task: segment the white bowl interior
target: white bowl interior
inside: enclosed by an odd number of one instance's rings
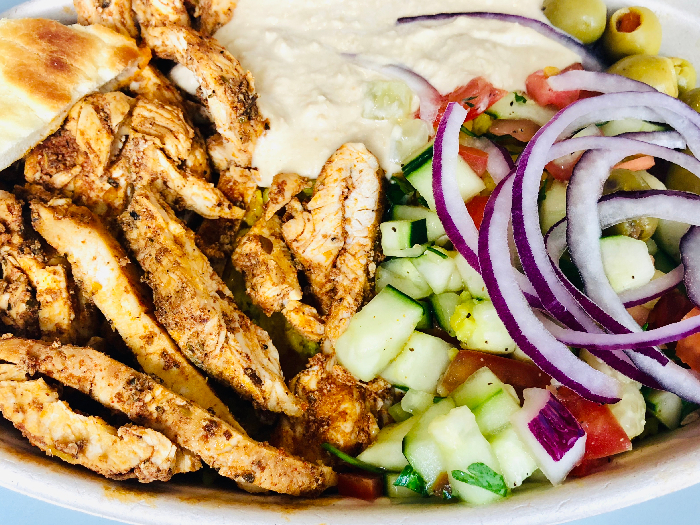
[[[215,488],[178,481],[141,485],[131,482],[112,482],[79,467],[74,467],[47,457],[27,442],[9,423],[2,421],[0,425],[0,485],[47,502],[115,520],[146,525],[220,525],[234,522],[243,525],[267,525],[283,520],[287,523],[305,525],[327,523],[354,525],[361,523],[401,523],[405,525],[441,524],[463,522],[484,525],[536,525],[560,523],[613,510],[667,494],[700,482],[700,420],[673,433],[668,433],[648,441],[633,451],[616,457],[603,471],[579,480],[570,480],[560,486],[536,485],[494,505],[474,508],[458,504],[447,505],[423,501],[416,503],[400,503],[384,498],[372,503],[329,496],[312,500],[266,495],[253,496],[228,487]],[[683,56],[700,68],[700,8],[695,0],[637,1],[633,4],[649,6],[660,16],[664,29],[663,54]],[[70,0],[35,0],[10,9],[4,17],[51,17],[65,23],[75,22],[75,14]],[[608,1],[610,9],[622,6],[622,2]]]

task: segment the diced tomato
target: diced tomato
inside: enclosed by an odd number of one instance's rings
[[[676,345],[676,356],[680,359],[692,369],[696,372],[700,372],[700,333],[696,333],[679,340]],[[695,307],[682,318],[686,319],[700,315],[700,309]]]
[[[520,395],[523,389],[532,387],[545,388],[551,383],[551,377],[546,374],[533,364],[482,352],[467,350],[460,350],[439,382],[437,391],[440,396],[446,396],[465,381],[468,377],[481,368],[487,366],[502,382],[512,385]]]
[[[573,173],[573,170],[583,154],[583,152],[578,152],[573,154],[567,155],[554,160],[547,164],[545,168],[555,179],[562,181],[568,181],[571,177]]]
[[[459,154],[478,176],[482,177],[487,170],[488,160],[488,153],[473,147],[465,146],[459,144]]]
[[[372,501],[382,496],[383,492],[382,480],[381,476],[369,473],[347,472],[338,473],[338,481],[337,485],[338,491],[341,496],[351,497],[361,499],[368,501]]]
[[[673,289],[660,298],[652,310],[647,320],[649,330],[657,328],[680,321],[683,317],[693,309],[693,305],[684,293],[681,292],[677,289]]]
[[[449,102],[458,102],[469,112],[465,121],[471,120],[475,118],[504,96],[507,92],[504,90],[496,88],[482,77],[478,77],[471,80],[467,85],[459,87],[452,92],[443,96],[443,100],[433,125],[437,127]]]
[[[580,98],[580,90],[562,91],[556,91],[551,88],[547,80],[548,77],[543,69],[529,75],[526,81],[526,90],[529,96],[542,106],[552,105],[560,109],[562,109]],[[562,73],[573,70],[583,70],[582,64],[574,64],[562,70]]]
[[[473,221],[477,229],[480,229],[480,225],[483,220],[485,208],[489,198],[488,196],[477,195],[470,200],[466,205],[467,210]]]
[[[529,142],[539,130],[540,126],[531,120],[523,119],[500,119],[493,121],[489,129],[489,132],[494,135],[500,136],[509,135],[521,142]]]
[[[631,450],[632,444],[626,433],[617,420],[607,405],[602,405],[587,400],[565,387],[559,387],[556,392],[556,396],[578,421],[587,434],[585,449],[583,460],[598,459]]]
[[[629,313],[640,327],[645,325],[648,319],[651,311],[643,305],[638,305],[626,309]]]
[[[614,169],[625,169],[633,171],[638,171],[647,170],[655,166],[655,161],[654,157],[646,155],[640,155],[625,161],[621,162],[614,166]]]
[[[609,462],[610,458],[606,457],[604,458],[600,458],[589,460],[584,460],[570,471],[569,477],[578,478],[586,476],[602,470]]]

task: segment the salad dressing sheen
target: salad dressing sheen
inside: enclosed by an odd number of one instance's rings
[[[429,80],[443,95],[481,75],[496,86],[508,90],[523,89],[526,76],[546,66],[565,67],[579,60],[575,53],[527,28],[505,22],[459,18],[444,22],[418,23],[397,26],[395,22],[398,17],[444,12],[491,11],[521,15],[545,21],[539,0],[353,0],[239,0],[233,19],[214,35],[254,75],[259,107],[270,122],[270,128],[257,144],[252,164],[260,170],[260,185],[268,186],[276,172],[292,172],[315,178],[326,161],[339,146],[347,142],[362,142],[376,155],[387,175],[400,171],[400,161],[394,147],[397,120],[374,120],[361,117],[369,82],[384,79],[380,74],[361,67],[348,58],[347,54],[358,55],[377,64],[399,64],[411,69]]]

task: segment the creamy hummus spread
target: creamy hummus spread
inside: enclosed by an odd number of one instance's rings
[[[403,123],[396,119],[364,118],[363,111],[372,82],[387,78],[354,62],[348,55],[354,55],[378,64],[398,64],[409,68],[426,78],[443,95],[481,75],[496,86],[508,90],[523,89],[526,77],[531,73],[546,66],[564,67],[579,60],[575,53],[527,28],[505,22],[459,18],[448,21],[416,23],[396,26],[398,17],[444,12],[491,11],[523,15],[545,21],[539,0],[344,0],[239,0],[232,21],[220,29],[215,36],[253,74],[261,112],[270,120],[270,128],[257,144],[252,164],[260,170],[260,185],[269,185],[273,176],[280,172],[292,172],[315,178],[331,154],[345,142],[362,142],[376,155],[387,175],[400,171],[400,160],[395,143]]]

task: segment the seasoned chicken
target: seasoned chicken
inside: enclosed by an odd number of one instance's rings
[[[69,346],[52,346],[40,342],[11,338],[0,339],[0,359],[19,365],[29,373],[41,373],[83,392],[104,405],[124,413],[137,424],[145,425],[161,432],[178,445],[198,455],[203,461],[223,475],[240,482],[251,483],[261,488],[292,495],[315,495],[336,483],[336,475],[330,468],[317,465],[290,456],[282,450],[256,442],[221,420],[162,386],[148,377],[92,349]]]
[[[195,471],[201,468],[201,461],[191,453],[178,447],[162,434],[150,429],[129,425],[116,429],[100,418],[76,414],[65,402],[60,400],[57,391],[42,379],[29,381],[17,380],[0,380],[0,410],[5,418],[11,421],[31,443],[50,455],[58,457],[69,463],[82,465],[109,478],[119,480],[135,478],[144,483],[169,480],[174,474]]]
[[[372,443],[379,432],[377,416],[390,396],[391,386],[381,379],[366,384],[360,382],[335,361],[335,357],[318,354],[309,361],[306,369],[299,373],[292,381],[290,386],[295,394],[309,406],[302,416],[295,418],[284,417],[277,429],[274,443],[291,454],[300,456],[312,462],[329,462],[332,458],[320,447],[324,443],[329,443],[346,453],[354,456]]]
[[[169,203],[192,210],[207,218],[237,219],[243,216],[244,211],[232,205],[224,195],[206,180],[207,164],[203,141],[197,137],[180,108],[141,98],[134,100],[121,93],[108,93],[86,97],[72,109],[62,128],[30,153],[25,164],[25,178],[30,183],[38,183],[50,190],[57,190],[100,215],[115,216],[123,211],[132,185],[139,186],[152,185],[162,193]]]
[[[347,145],[340,148],[327,162],[317,180],[312,198],[308,203],[305,209],[297,199],[292,199],[286,210],[292,217],[283,225],[283,234],[296,260],[302,264],[305,269],[313,292],[318,298],[324,313],[329,310],[332,299],[332,291],[333,285],[330,274],[336,259],[344,243],[343,216],[343,206],[347,192],[349,175],[354,163],[355,149]]]
[[[317,297],[324,312],[332,323],[353,313],[360,305],[366,284],[370,252],[375,240],[380,215],[381,181],[377,159],[361,144],[345,144],[338,149],[325,165],[316,183],[313,196],[305,207],[294,197],[287,206],[288,219],[283,226],[283,234],[295,258],[305,269],[313,292]]]
[[[15,265],[4,257],[0,262],[3,276],[0,286],[0,321],[19,335],[31,337],[38,337],[39,333],[38,305],[32,288],[26,275]]]
[[[132,8],[136,14],[136,19],[142,28],[151,25],[157,26],[171,24],[185,26],[190,26],[190,18],[184,4],[181,0],[132,0]]]
[[[259,219],[247,233],[240,239],[232,258],[233,263],[237,270],[244,273],[246,277],[247,292],[251,297],[254,303],[261,307],[265,314],[269,316],[276,311],[280,311],[289,300],[301,301],[302,293],[290,254],[282,236],[280,219],[274,215],[268,221],[264,218]]]
[[[265,207],[265,213],[264,217],[268,220],[291,201],[294,197],[302,191],[311,187],[311,181],[294,173],[281,173],[274,176],[268,192],[268,200]]]
[[[283,379],[277,350],[263,331],[258,329],[236,306],[232,293],[212,268],[207,259],[195,245],[194,236],[155,195],[145,190],[139,190],[135,194],[126,212],[120,216],[119,221],[130,249],[146,273],[145,280],[153,290],[157,317],[190,360],[213,376],[229,384],[241,394],[251,399],[259,406],[273,411],[297,415],[301,410],[297,400],[288,390]]]
[[[58,251],[66,255],[71,265],[73,273],[80,286],[102,312],[133,352],[145,372],[160,379],[166,387],[217,415],[231,425],[241,430],[226,405],[220,401],[204,377],[187,360],[162,326],[158,323],[153,312],[153,307],[142,288],[137,271],[119,244],[100,222],[98,218],[87,209],[70,204],[47,205],[34,201],[31,206],[34,228]]]
[[[348,180],[348,194],[344,204],[344,243],[331,274],[333,285],[333,297],[329,312],[326,318],[326,328],[323,349],[325,353],[331,353],[337,340],[345,330],[351,318],[362,305],[365,297],[369,291],[370,275],[375,272],[374,250],[382,212],[382,176],[376,158],[363,147],[357,147],[357,156]]]
[[[204,37],[192,29],[173,25],[143,28],[143,38],[159,57],[177,61],[191,71],[199,82],[198,95],[211,114],[217,130],[232,145],[231,162],[237,166],[246,167],[251,165],[252,153],[257,139],[267,127],[267,121],[259,114],[252,74],[242,69],[238,61],[223,47],[212,38]]]
[[[131,0],[74,0],[73,4],[78,16],[78,22],[83,25],[100,24],[110,28],[120,33],[136,38],[139,34],[139,30]]]
[[[274,214],[268,221],[262,216],[240,240],[232,256],[232,261],[236,269],[245,274],[247,292],[253,301],[257,305],[269,316],[278,311],[282,311],[294,327],[306,337],[317,342],[323,337],[324,328],[319,316],[314,308],[301,303],[302,292],[297,276],[297,271],[292,261],[291,255],[283,239],[281,228],[281,220]]]
[[[237,2],[236,0],[194,0],[195,8],[195,15],[199,20],[198,27],[200,32],[205,35],[210,36],[214,34],[216,30],[230,21],[233,15]]]
[[[59,263],[50,264],[39,241],[27,238],[22,216],[22,203],[11,193],[0,191],[0,258],[3,263],[5,281],[11,283],[4,289],[8,292],[14,289],[16,299],[8,302],[8,307],[22,297],[25,305],[25,318],[36,313],[39,331],[44,339],[65,342],[76,342],[79,338],[74,322],[79,305],[72,295],[74,291],[65,267]],[[21,333],[36,333],[34,329],[23,328],[15,323],[11,323]],[[26,288],[26,282],[33,289],[33,293]],[[18,313],[16,306],[14,313],[7,312],[11,316]],[[31,325],[34,326],[34,320],[30,319]]]
[[[29,153],[25,161],[25,179],[30,183],[37,183],[52,191],[57,190],[63,195],[74,199],[77,203],[85,205],[101,215],[118,213],[124,208],[129,177],[125,174],[117,178],[107,167],[114,153],[113,147],[119,136],[119,130],[131,111],[134,100],[120,92],[87,96],[74,106],[60,129]]]

